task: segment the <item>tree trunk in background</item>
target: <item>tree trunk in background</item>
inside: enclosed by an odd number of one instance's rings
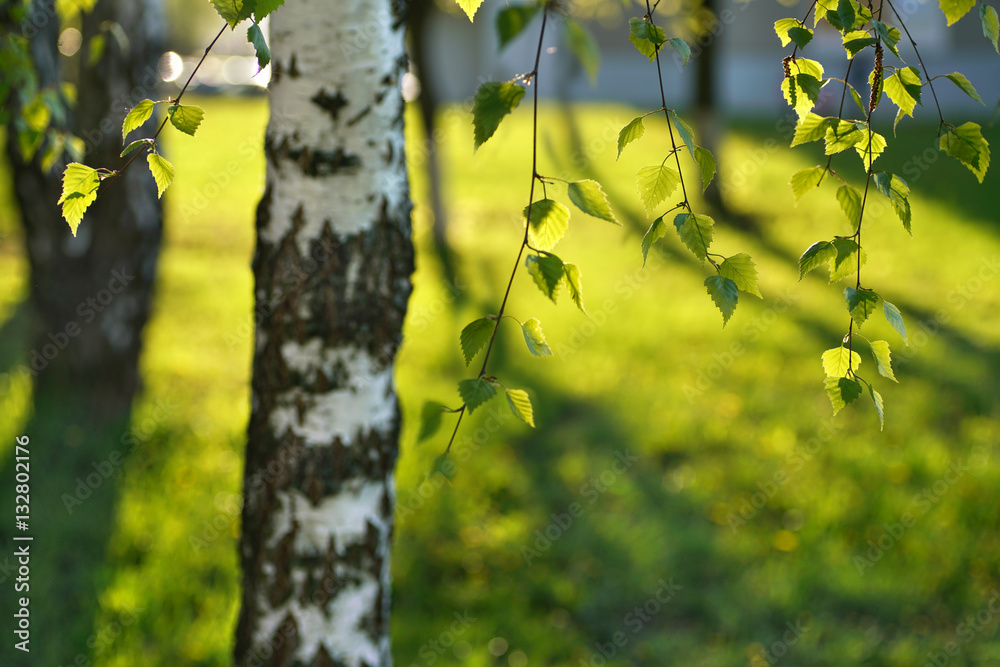
[[[161,232],[161,211],[152,177],[139,164],[106,189],[86,215],[74,239],[56,203],[60,195],[62,162],[47,174],[41,169],[38,158],[25,162],[11,133],[7,152],[13,168],[14,192],[21,212],[30,267],[30,304],[33,318],[29,357],[23,360],[34,377],[34,413],[24,431],[31,439],[31,571],[32,653],[15,652],[9,639],[0,645],[0,665],[63,665],[91,654],[87,639],[93,632],[107,541],[112,531],[115,490],[114,478],[91,484],[80,482],[127,451],[121,439],[127,428],[131,404],[139,385],[138,366],[142,330],[148,318]],[[156,96],[156,68],[163,25],[157,0],[101,0],[83,20],[79,103],[62,125],[86,140],[88,165],[113,167],[121,164],[121,122],[128,108],[142,97]],[[34,0],[31,50],[41,87],[59,88],[58,21],[52,0]],[[103,56],[87,67],[87,45],[105,21],[116,21],[130,40],[127,48],[108,35]],[[12,462],[0,475],[0,488],[13,489]],[[4,516],[13,516],[12,495],[4,494]],[[0,535],[9,536],[9,522],[1,523]],[[4,618],[13,595],[4,594]],[[119,465],[111,465],[109,475],[117,475]]]
[[[701,144],[718,158],[719,140],[720,133],[716,90],[718,42],[719,36],[713,32],[713,27],[719,34],[719,0],[702,0],[702,8],[712,13],[714,23],[701,25],[702,35],[695,35],[696,38],[705,37],[706,44],[700,48],[699,54],[695,60],[695,117]],[[724,213],[727,209],[726,202],[722,199],[719,183],[719,175],[706,190],[704,195],[707,202]]]
[[[443,276],[448,285],[458,285],[458,279],[455,254],[450,246],[447,236],[448,221],[444,203],[443,186],[439,154],[435,132],[438,128],[436,120],[436,110],[439,102],[433,73],[428,65],[428,54],[433,45],[429,44],[431,24],[434,13],[440,11],[433,0],[409,0],[407,11],[407,20],[410,43],[410,61],[420,83],[420,93],[418,98],[425,138],[424,161],[416,163],[415,168],[423,167],[427,171],[428,183],[427,199],[431,203],[432,225],[432,234],[435,249],[441,262]]]
[[[266,135],[267,187],[258,211],[254,269],[257,324],[245,480],[241,554],[244,590],[236,637],[235,664],[281,666],[389,666],[390,541],[393,517],[393,471],[398,449],[399,417],[392,376],[413,268],[400,80],[405,65],[403,0],[298,0],[287,3],[271,17],[271,118]]]

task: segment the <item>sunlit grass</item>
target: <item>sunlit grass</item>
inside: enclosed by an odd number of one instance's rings
[[[555,355],[531,359],[515,326],[504,324],[490,372],[531,394],[538,430],[530,431],[498,399],[463,422],[454,454],[460,469],[453,483],[427,476],[448,438],[449,419],[437,437],[417,446],[417,418],[425,399],[457,405],[456,382],[477,372],[463,363],[457,337],[462,325],[497,308],[517,251],[529,183],[528,116],[518,113],[474,156],[468,119],[444,115],[445,141],[436,148],[442,161],[450,240],[461,258],[458,287],[444,286],[431,246],[425,175],[413,173],[418,271],[396,378],[406,419],[399,470],[393,631],[398,665],[450,664],[494,665],[521,651],[532,665],[600,664],[591,657],[620,631],[627,640],[610,663],[626,665],[748,665],[796,622],[808,629],[784,659],[789,665],[916,665],[954,640],[962,649],[951,665],[987,664],[1000,658],[993,624],[963,643],[956,626],[985,606],[998,583],[997,487],[1000,469],[990,457],[1000,429],[996,277],[975,285],[982,264],[999,255],[993,174],[980,189],[965,168],[942,161],[914,183],[912,240],[889,210],[866,221],[864,281],[902,308],[910,329],[912,355],[885,322],[875,317],[862,332],[893,343],[899,384],[875,379],[888,407],[884,433],[870,402],[859,401],[833,420],[822,386],[820,353],[838,344],[848,325],[841,290],[816,273],[799,283],[795,259],[810,243],[849,231],[829,185],[795,206],[786,181],[817,158],[807,151],[760,152],[761,128],[749,126],[728,137],[719,158],[733,211],[756,220],[762,236],[739,231],[719,215],[715,246],[723,253],[750,252],[758,263],[764,300],[745,297],[727,327],[702,286],[706,273],[670,233],[643,268],[638,239],[648,223],[633,186],[637,168],[659,162],[669,143],[662,124],[650,119],[646,136],[615,161],[617,131],[636,114],[623,106],[588,106],[574,115],[593,171],[585,174],[574,163],[562,111],[543,107],[540,172],[567,178],[593,177],[605,184],[625,229],[574,212],[570,232],[555,252],[581,267],[589,319],[564,295],[555,306],[519,271],[507,312],[522,320],[538,316]],[[139,445],[128,462],[99,629],[134,610],[137,618],[96,661],[98,665],[229,665],[238,596],[236,541],[251,350],[253,212],[262,187],[265,101],[202,99],[207,115],[197,139],[172,134],[166,149],[179,174],[166,200],[168,217],[155,306],[142,363],[145,387],[132,420]],[[24,260],[2,243],[5,286],[0,314],[24,298]],[[908,512],[916,521],[862,574],[855,562]],[[662,609],[637,626],[629,614],[656,595],[661,579],[683,586]],[[898,158],[885,154],[886,168],[900,169],[934,131],[918,127],[922,135],[902,135]],[[857,155],[844,154],[836,162],[858,184],[861,172]],[[952,463],[977,463],[938,493]],[[477,620],[456,636],[444,634],[465,610]],[[0,433],[13,429],[16,411],[0,416]],[[949,321],[938,333],[921,329],[935,318]],[[498,659],[488,649],[497,637],[508,647]],[[582,511],[565,529],[564,516],[576,502]],[[554,185],[548,195],[566,201],[564,186]],[[868,355],[861,369],[876,379]],[[626,452],[638,459],[621,468]]]

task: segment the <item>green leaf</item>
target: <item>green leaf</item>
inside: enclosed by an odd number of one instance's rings
[[[940,6],[947,20],[947,25],[949,26],[955,23],[971,10],[975,4],[975,0],[939,0]]]
[[[910,191],[905,181],[898,176],[882,171],[874,172],[874,182],[880,193],[889,198],[906,231],[912,235],[911,226],[912,215],[908,197]]]
[[[826,136],[827,130],[834,127],[837,119],[824,117],[810,112],[801,118],[797,125],[793,139],[790,145],[793,147],[799,145],[822,139]]]
[[[449,480],[453,480],[455,475],[456,469],[454,464],[449,465],[450,459],[450,455],[446,452],[437,456],[433,463],[431,475],[439,474]]]
[[[210,0],[218,13],[227,23],[233,30],[237,24],[250,17],[255,1],[239,0]]]
[[[791,42],[791,38],[788,36],[788,32],[791,28],[798,27],[802,25],[796,18],[784,18],[777,20],[774,24],[774,30],[780,41],[782,47],[786,47]]]
[[[677,128],[678,133],[691,154],[694,159],[694,130],[685,122],[672,110],[668,108],[668,116],[673,125]]]
[[[863,115],[867,115],[867,109],[861,98],[859,94],[856,90],[852,85],[848,84],[848,88],[851,94],[853,100]]]
[[[795,110],[800,117],[807,113],[814,107],[818,100],[821,83],[820,79],[810,74],[800,73],[784,79],[781,86],[784,97]],[[806,59],[798,59],[795,63],[801,63]]]
[[[547,251],[552,249],[565,234],[567,230],[570,213],[569,209],[564,205],[551,199],[544,199],[535,202],[525,208],[523,214],[529,221],[529,242],[535,249]]]
[[[801,256],[799,260],[799,266],[800,280],[808,273],[814,269],[829,264],[836,259],[837,253],[837,249],[831,242],[825,241],[820,241],[810,246]]]
[[[985,104],[976,90],[969,80],[965,76],[958,72],[954,72],[945,76],[970,97],[984,105]]]
[[[814,31],[804,27],[793,27],[788,31],[788,35],[796,44],[799,48],[804,48],[813,39]]]
[[[473,321],[464,328],[460,335],[460,342],[467,366],[489,341],[496,326],[496,320],[485,317]]]
[[[153,100],[145,99],[132,108],[126,116],[123,123],[122,137],[123,143],[128,134],[139,127],[147,121],[152,114],[154,104]]]
[[[643,266],[645,265],[649,249],[654,243],[666,234],[667,228],[663,216],[656,218],[644,236],[641,243],[643,258]]]
[[[848,59],[852,59],[863,49],[876,44],[877,40],[871,37],[867,31],[861,30],[859,31],[851,31],[845,34],[842,39],[842,43],[847,55]]]
[[[894,74],[883,80],[883,90],[892,102],[898,106],[905,114],[912,117],[915,106],[920,103],[922,89],[921,78],[918,70],[914,67],[898,68]]]
[[[841,32],[855,28],[859,28],[865,25],[872,17],[871,11],[854,0],[840,0],[837,7],[837,14],[841,24],[838,28]]]
[[[532,355],[540,357],[551,356],[552,352],[546,341],[539,322],[538,318],[530,318],[521,325],[524,338],[529,351]]]
[[[880,430],[884,430],[884,403],[881,395],[876,391],[872,385],[869,385],[869,391],[879,416],[880,422]]]
[[[725,326],[728,322],[736,308],[738,300],[738,288],[735,282],[729,278],[718,275],[708,276],[704,283],[710,296],[720,311],[722,312]]]
[[[675,227],[683,243],[701,260],[707,259],[707,253],[712,241],[714,224],[714,220],[709,216],[690,213],[677,214],[674,220]]]
[[[842,120],[832,119],[837,122],[832,122],[827,129],[825,136],[825,155],[831,155],[854,147],[861,141],[867,142],[868,136],[866,132],[858,128],[855,122]]]
[[[865,167],[869,167],[872,162],[882,155],[887,145],[885,138],[876,132],[872,132],[869,140],[867,129],[863,123],[858,123],[857,125],[864,135],[863,139],[859,141],[855,148],[862,160]]]
[[[600,51],[597,43],[590,31],[578,21],[567,18],[566,23],[568,45],[587,72],[591,83],[596,83],[598,70],[600,65]]]
[[[898,382],[891,367],[891,354],[890,347],[887,341],[882,340],[870,341],[871,350],[876,361],[879,374],[895,382]]]
[[[563,265],[564,276],[567,288],[571,298],[581,311],[586,315],[586,310],[583,303],[582,296],[582,287],[580,273],[577,265],[567,263]]]
[[[189,135],[193,136],[204,118],[204,112],[202,108],[194,105],[175,105],[168,106],[168,114],[171,124],[177,129]]]
[[[835,14],[837,10],[838,0],[819,0],[816,4],[814,15],[814,27],[818,24],[820,20],[827,16],[827,14],[831,12]]]
[[[849,350],[846,347],[840,346],[828,350],[823,353],[821,358],[824,371],[828,377],[843,377],[847,375],[849,370],[857,371],[861,363],[861,356],[855,351]]]
[[[69,163],[63,171],[63,187],[61,196],[57,203],[62,205],[62,214],[71,230],[74,237],[84,214],[87,209],[96,200],[101,177],[97,170],[80,163]]]
[[[434,435],[439,428],[442,420],[443,413],[450,409],[440,403],[432,401],[426,401],[421,412],[420,427],[418,435],[418,443]]]
[[[812,38],[814,31],[807,29],[799,20],[792,18],[786,18],[775,21],[774,29],[783,47],[787,46],[790,42],[794,41],[799,48],[804,48]]]
[[[648,213],[673,193],[680,183],[680,177],[678,172],[662,164],[661,165],[644,167],[637,171],[636,184],[640,197]]]
[[[707,149],[700,147],[695,147],[694,154],[695,160],[698,164],[700,168],[702,183],[703,184],[702,191],[705,191],[713,179],[717,170],[717,163],[712,153]]]
[[[630,19],[630,40],[638,51],[645,56],[652,62],[655,60],[658,47],[666,42],[666,33],[662,28],[653,25],[649,22],[636,17]]]
[[[633,120],[620,131],[618,141],[618,159],[623,150],[627,145],[643,136],[644,132],[643,117],[639,116]]]
[[[486,82],[479,87],[475,96],[473,107],[474,142],[476,149],[493,136],[503,118],[510,113],[518,106],[526,91],[522,86],[507,82]]]
[[[816,166],[798,171],[791,178],[790,184],[794,194],[796,205],[800,200],[811,189],[818,187],[826,171],[825,167]]]
[[[998,14],[995,8],[982,2],[980,6],[980,16],[982,25],[983,33],[992,43],[996,52],[1000,54],[1000,44],[998,44],[998,36],[1000,36],[1000,21],[998,21]]]
[[[904,320],[898,308],[893,304],[887,301],[883,301],[883,310],[887,321],[903,339],[904,343],[907,343],[907,337]]]
[[[147,156],[147,162],[156,183],[158,190],[158,198],[161,197],[165,190],[170,186],[173,181],[175,172],[173,165],[156,152],[150,152]]]
[[[860,328],[867,319],[875,310],[880,299],[879,295],[872,290],[864,288],[858,289],[847,287],[844,292],[845,299],[847,303],[847,308],[852,317]]]
[[[940,138],[940,149],[947,154],[959,160],[977,177],[978,181],[982,183],[989,165],[990,159],[989,143],[982,135],[980,126],[975,123],[967,122],[962,125],[951,129]]]
[[[146,138],[132,141],[121,153],[120,157],[126,157],[133,152],[137,150],[141,147],[145,145],[153,145],[151,139]]]
[[[668,42],[680,56],[685,66],[687,65],[690,59],[691,53],[690,47],[683,39],[675,37],[669,39]]]
[[[510,389],[506,391],[507,401],[512,412],[515,416],[533,428],[535,427],[533,416],[533,409],[528,395],[525,391],[516,389]]]
[[[826,390],[831,402],[835,416],[844,407],[855,400],[861,395],[863,390],[861,384],[855,380],[844,377],[826,377],[825,382]]]
[[[530,274],[541,291],[555,303],[558,295],[559,286],[563,278],[563,263],[557,256],[550,254],[530,255],[526,258],[526,266]]]
[[[284,0],[256,0],[253,9],[253,15],[256,22],[259,22],[272,13],[280,6],[284,5]]]
[[[872,19],[872,24],[884,44],[897,58],[902,59],[897,49],[897,45],[901,37],[901,34],[898,28],[888,26],[880,21]]]
[[[459,393],[466,406],[470,415],[475,409],[495,396],[496,392],[496,385],[488,380],[481,378],[466,379],[459,382],[458,387]]]
[[[483,2],[483,0],[457,0],[460,7],[464,10],[471,22],[473,19],[476,12]]]
[[[259,69],[258,71],[264,69],[269,63],[271,59],[271,53],[262,31],[257,23],[253,23],[248,30],[247,36],[248,42],[254,46]]]
[[[620,224],[614,215],[607,197],[599,183],[593,180],[582,180],[568,183],[568,194],[572,203],[583,212],[591,216],[616,224]]]
[[[719,267],[719,275],[731,279],[737,286],[741,290],[762,299],[758,284],[758,279],[756,267],[750,256],[745,253],[740,253],[725,259]]]
[[[836,197],[840,205],[852,228],[857,229],[860,220],[862,199],[861,193],[855,187],[848,185],[843,185],[838,189]]]
[[[848,239],[834,239],[833,244],[837,250],[837,255],[833,260],[831,272],[830,283],[834,282],[855,273],[858,267],[858,257],[859,247],[857,243]],[[861,267],[865,265],[867,257],[864,250],[860,250]]]
[[[501,50],[521,34],[538,12],[540,5],[536,4],[509,6],[498,12],[496,19],[496,28]]]

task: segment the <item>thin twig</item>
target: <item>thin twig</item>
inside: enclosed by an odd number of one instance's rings
[[[525,248],[529,246],[528,236],[531,222],[531,206],[534,201],[534,191],[536,181],[541,181],[544,189],[544,180],[537,172],[538,124],[538,79],[540,60],[547,21],[549,7],[547,3],[543,8],[543,15],[533,70],[528,76],[530,81],[535,85],[533,93],[532,163],[532,174],[529,192],[529,202],[526,212],[526,222],[524,235],[497,315],[481,369],[477,378],[484,377],[500,324],[504,314],[514,280],[521,262]],[[459,412],[459,416],[446,449],[445,454],[449,453],[456,436],[467,407],[464,403]]]

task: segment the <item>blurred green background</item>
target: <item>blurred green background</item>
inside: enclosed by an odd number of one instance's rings
[[[796,259],[810,243],[849,231],[828,183],[795,207],[787,178],[818,159],[809,149],[786,150],[788,139],[769,125],[738,124],[726,135],[720,151],[721,178],[736,217],[757,231],[741,232],[720,216],[717,252],[750,252],[758,263],[764,300],[747,298],[726,328],[701,284],[706,274],[671,232],[643,268],[639,241],[648,223],[632,185],[635,170],[659,159],[670,143],[662,119],[649,118],[646,138],[615,161],[615,137],[637,111],[619,106],[575,105],[572,110],[593,169],[577,171],[563,109],[542,105],[541,173],[598,178],[608,189],[624,229],[576,213],[558,254],[581,267],[590,320],[564,298],[557,306],[544,299],[522,271],[515,281],[509,314],[540,318],[555,356],[531,359],[514,327],[503,329],[493,367],[508,385],[527,388],[535,404],[536,431],[513,419],[499,399],[464,422],[455,450],[458,471],[451,483],[430,473],[447,435],[417,445],[418,416],[425,399],[457,404],[456,382],[468,376],[457,341],[462,325],[497,308],[522,229],[518,214],[528,196],[530,116],[520,111],[474,156],[469,118],[454,108],[442,109],[439,151],[452,242],[461,259],[458,285],[445,285],[431,243],[422,153],[411,148],[418,272],[396,377],[406,421],[398,473],[393,640],[398,665],[900,665],[987,665],[1000,663],[1000,469],[993,451],[1000,432],[1000,229],[995,172],[980,187],[964,167],[943,157],[924,171],[913,161],[936,143],[934,126],[910,125],[879,161],[908,180],[914,191],[912,240],[887,206],[865,223],[866,282],[902,309],[911,335],[906,348],[880,316],[865,325],[864,334],[892,342],[898,385],[879,378],[887,413],[884,433],[871,403],[859,401],[832,420],[818,356],[839,343],[848,321],[840,291],[817,272],[798,282]],[[130,426],[140,443],[118,478],[121,495],[97,624],[94,664],[104,666],[229,665],[238,598],[237,535],[251,349],[253,214],[263,182],[264,99],[203,98],[206,119],[196,139],[170,132],[166,150],[179,175],[166,198],[167,217],[156,299],[142,363],[145,385]],[[0,173],[0,325],[10,325],[28,280],[6,173]],[[0,442],[12,443],[30,414],[31,386],[9,382],[1,388]],[[860,175],[860,160],[845,153],[837,162]],[[244,141],[255,157],[229,164]],[[411,108],[411,147],[420,127]],[[1000,132],[991,126],[984,133],[998,147]]]

